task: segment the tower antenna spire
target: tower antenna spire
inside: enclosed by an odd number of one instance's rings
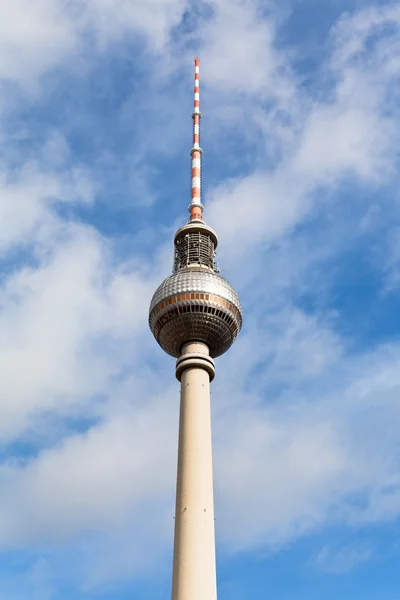
[[[200,123],[201,119],[200,104],[200,87],[199,70],[200,60],[197,56],[194,61],[195,65],[194,109],[192,114],[193,122],[193,145],[190,152],[192,161],[191,194],[191,204],[189,205],[190,221],[202,221],[203,206],[201,202],[201,170],[202,150],[200,146]]]

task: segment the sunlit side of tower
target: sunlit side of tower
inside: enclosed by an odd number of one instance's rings
[[[235,340],[241,328],[242,316],[239,298],[230,284],[220,276],[215,261],[215,253],[218,242],[216,232],[203,221],[203,206],[201,202],[201,173],[202,151],[200,144],[200,120],[199,61],[196,57],[193,120],[192,175],[192,198],[189,206],[190,220],[175,233],[173,273],[156,290],[150,305],[149,323],[154,336],[164,351],[176,358],[176,377],[181,382],[178,460],[175,525],[172,600],[217,600],[216,577],[214,518],[210,402],[210,384],[215,374],[214,358],[226,352]]]

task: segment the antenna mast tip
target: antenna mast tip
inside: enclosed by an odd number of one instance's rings
[[[189,207],[190,216],[190,220],[202,221],[202,213],[203,207],[201,201],[201,162],[202,150],[200,146],[200,121],[201,117],[200,106],[200,93],[199,70],[199,64],[200,60],[197,56],[194,61],[195,63],[195,71],[194,75],[195,79],[194,96],[194,110],[192,115],[193,121],[193,146],[191,150],[192,164],[192,173],[191,192],[192,196],[191,203]]]

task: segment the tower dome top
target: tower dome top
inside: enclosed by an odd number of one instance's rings
[[[218,238],[216,232],[209,226],[203,221],[190,221],[179,228],[175,234],[174,241],[175,244],[183,237],[189,234],[194,233],[202,233],[208,236],[212,241],[214,245],[214,249],[216,249],[218,244]]]

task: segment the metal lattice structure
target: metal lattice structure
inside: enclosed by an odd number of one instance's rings
[[[174,273],[192,264],[203,265],[211,269],[214,269],[214,260],[215,252],[213,243],[209,236],[205,235],[199,231],[195,233],[188,233],[177,242],[175,246]]]
[[[199,222],[190,221],[176,232],[174,242],[175,247],[174,258],[173,272],[177,272],[181,269],[191,266],[202,266],[210,268],[215,272],[219,271],[215,262],[216,248],[218,244],[218,239],[214,230],[206,225],[203,221]]]

